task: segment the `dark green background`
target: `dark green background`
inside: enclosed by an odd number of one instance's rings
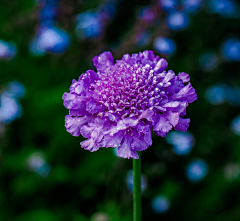
[[[129,47],[124,47],[123,42],[127,40],[129,35],[134,34],[134,28],[136,24],[135,13],[140,5],[150,5],[149,1],[131,1],[123,0],[119,2],[117,13],[113,20],[107,25],[104,36],[97,40],[88,40],[82,41],[76,38],[74,31],[75,24],[74,17],[79,12],[98,7],[101,1],[85,1],[61,0],[61,13],[57,20],[57,25],[70,33],[72,40],[70,47],[63,55],[48,55],[37,58],[30,55],[28,51],[28,44],[33,37],[38,24],[37,15],[38,9],[33,0],[0,0],[0,38],[7,41],[13,41],[17,44],[18,53],[15,59],[11,61],[0,61],[0,81],[1,87],[13,80],[21,81],[26,86],[26,96],[21,101],[23,112],[22,117],[9,124],[4,137],[0,138],[1,155],[0,178],[0,221],[87,221],[95,212],[103,212],[109,214],[113,221],[127,221],[132,219],[132,194],[128,191],[125,181],[127,172],[132,168],[132,160],[116,158],[110,148],[103,148],[93,153],[86,151],[80,147],[79,143],[83,138],[77,138],[66,132],[64,125],[64,117],[68,112],[63,106],[62,96],[64,92],[68,92],[72,79],[76,79],[88,69],[93,68],[91,60],[94,56],[112,48],[115,59],[120,59],[123,53],[133,53],[147,49],[152,49],[152,42],[145,47],[139,48],[133,45]],[[167,35],[176,41],[178,48],[176,55],[168,59],[170,69],[177,73],[183,71],[190,74],[192,84],[198,95],[198,100],[187,107],[187,117],[191,117],[190,131],[195,135],[196,143],[192,152],[186,157],[181,157],[174,154],[171,147],[163,138],[153,135],[153,145],[142,153],[142,172],[147,177],[148,185],[143,194],[143,220],[150,221],[160,220],[213,221],[240,221],[240,177],[230,181],[224,177],[224,167],[230,163],[240,164],[240,138],[231,131],[230,124],[234,117],[240,113],[240,107],[232,106],[228,103],[214,106],[207,103],[204,97],[205,91],[209,86],[222,82],[240,85],[240,63],[228,63],[221,61],[217,68],[211,72],[205,72],[200,69],[198,64],[200,54],[210,50],[214,51],[220,56],[220,46],[227,37],[236,36],[240,37],[240,19],[224,19],[217,15],[210,15],[203,9],[199,14],[192,17],[192,24],[187,30],[175,33],[170,31]],[[209,165],[209,173],[202,182],[195,184],[190,183],[185,176],[185,169],[188,163],[195,158],[204,159]],[[48,176],[45,178],[27,169],[26,164],[29,155],[37,151],[41,151],[52,168]],[[151,199],[158,194],[163,194],[171,200],[171,208],[165,215],[158,215],[153,213],[151,207]],[[154,39],[161,31],[157,26],[150,29]]]

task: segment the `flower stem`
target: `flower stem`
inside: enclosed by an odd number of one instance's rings
[[[133,221],[140,221],[142,220],[142,216],[141,199],[141,151],[138,152],[139,158],[140,159],[133,159]]]

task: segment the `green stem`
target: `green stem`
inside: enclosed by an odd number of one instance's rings
[[[133,221],[140,221],[142,220],[142,216],[141,199],[141,151],[138,152],[139,158],[140,159],[133,159]]]

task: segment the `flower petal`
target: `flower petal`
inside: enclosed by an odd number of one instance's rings
[[[175,77],[175,73],[174,72],[170,70],[169,72],[168,70],[168,72],[162,81],[163,85],[164,84],[168,82]]]
[[[62,99],[64,100],[64,104],[65,108],[69,109],[73,107],[73,101],[75,100],[77,95],[65,92],[63,95]]]
[[[87,93],[85,93],[88,89],[88,85],[86,85],[83,81],[79,80],[81,81],[77,81],[73,82],[73,83],[70,87],[70,92],[73,93],[80,95],[84,95]]]
[[[176,130],[186,132],[189,126],[190,120],[190,118],[186,119],[181,118],[180,117],[179,122],[174,128]]]
[[[99,148],[95,142],[94,139],[90,138],[90,139],[84,141],[79,144],[81,144],[81,148],[82,147],[86,150],[88,150],[92,152],[97,151]]]
[[[94,128],[93,126],[87,125],[83,125],[80,130],[81,135],[85,138],[91,138],[91,134]]]
[[[88,122],[91,118],[90,116],[78,117],[73,117],[69,115],[68,114],[65,118],[65,126],[68,132],[72,134],[74,136],[79,136],[80,134],[80,130],[82,126]]]
[[[138,120],[145,119],[149,119],[154,113],[154,111],[152,110],[148,110],[150,109],[143,111],[141,115],[139,116]]]
[[[86,110],[90,113],[92,114],[104,111],[105,109],[105,107],[101,104],[97,102],[93,99],[89,100],[86,104]]]
[[[172,125],[175,126],[178,124],[179,120],[179,113],[177,112],[169,112],[165,114],[165,116]]]
[[[117,153],[119,157],[131,159],[129,158],[138,159],[139,159],[139,157],[136,151],[132,150],[131,147],[131,146],[133,139],[130,135],[126,134],[123,139],[120,145],[117,149]]]
[[[145,59],[147,59],[153,61],[155,57],[154,53],[152,52],[154,51],[149,50],[145,50],[143,53]]]
[[[166,69],[168,65],[167,61],[165,59],[161,58],[157,63],[154,69],[155,72],[158,73],[159,73]]]
[[[111,52],[105,52],[99,55],[100,56],[95,56],[93,59],[94,66],[96,67],[98,71],[103,71],[107,68],[113,65],[114,64],[114,60],[112,55]]]
[[[107,134],[107,135],[104,136],[102,141],[100,142],[100,146],[105,147],[118,147],[120,144],[123,138],[124,134],[125,131],[120,131],[118,132],[112,136]]]
[[[189,84],[183,88],[177,93],[173,94],[170,98],[171,100],[175,100],[188,101],[186,102],[190,103],[196,100],[197,98],[197,96],[195,90],[192,86],[191,83],[187,83]]]
[[[137,151],[142,151],[148,148],[149,144],[148,146],[147,143],[142,139],[140,139],[137,137],[132,138],[134,139],[134,141],[131,145],[132,150]]]
[[[151,127],[148,125],[137,125],[137,127],[136,127],[139,134],[142,134],[140,133],[144,134],[144,138],[143,136],[145,142],[149,145],[152,145],[152,140],[151,131]]]
[[[157,123],[154,126],[153,130],[159,132],[165,133],[169,132],[172,128],[172,126],[169,121],[164,115],[159,114],[158,117]]]
[[[188,74],[184,72],[180,72],[178,75],[178,76],[183,82],[184,83],[191,81],[190,80],[189,74]]]

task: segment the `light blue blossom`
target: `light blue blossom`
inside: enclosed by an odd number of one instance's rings
[[[188,27],[189,23],[190,23],[190,19],[186,13],[184,12],[177,11],[174,11],[170,12],[166,19],[167,25],[168,26],[170,30],[176,31],[180,31],[183,30]]]
[[[197,159],[198,160],[194,160],[187,166],[186,171],[186,175],[189,180],[189,181],[194,182],[199,182],[204,179],[208,172],[208,167],[207,163],[203,160]]]
[[[154,197],[151,203],[153,212],[160,214],[162,214],[166,213],[169,209],[171,205],[171,203],[169,199],[163,195],[159,195],[155,197]]]
[[[170,131],[166,138],[167,143],[172,144],[173,146],[173,151],[178,155],[185,155],[189,154],[191,150],[194,145],[195,141],[194,137],[190,132],[182,133],[184,132]]]
[[[176,45],[175,41],[171,39],[162,37],[159,37],[155,39],[154,44],[153,46],[156,51],[162,55],[171,57],[172,56],[175,54],[177,46]]]

